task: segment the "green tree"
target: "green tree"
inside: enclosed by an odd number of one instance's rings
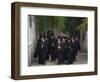
[[[80,18],[76,17],[78,18],[74,17],[66,17],[65,20],[65,29],[68,33],[69,31],[69,35],[78,35],[80,31],[80,28],[77,27],[80,26],[82,23],[82,19],[84,18]]]
[[[63,17],[55,17],[54,21],[55,20],[54,24],[55,23],[54,25],[55,29],[60,30],[58,31],[63,32],[65,29],[65,22],[64,24],[65,18]]]
[[[57,30],[61,32],[68,33],[70,34],[68,35],[79,35],[80,31],[82,28],[86,29],[87,25],[86,27],[87,22],[85,18],[73,17],[69,17],[55,16],[38,16],[34,17],[36,18],[36,28],[38,32],[43,32],[47,31],[48,28],[52,28]]]
[[[38,32],[44,32],[46,30],[45,27],[45,17],[43,16],[36,16],[35,18],[36,24],[36,28]]]

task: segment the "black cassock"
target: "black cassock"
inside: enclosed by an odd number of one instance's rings
[[[48,41],[47,39],[48,45],[48,49],[47,58],[45,59],[49,60],[50,51],[51,41],[51,36],[54,36],[54,34],[53,30],[48,30],[47,35],[47,37]]]
[[[67,48],[67,42],[63,42],[65,43],[62,43],[63,51],[63,56],[64,58],[62,59],[67,60],[68,49]]]
[[[55,50],[55,44],[56,46],[55,38],[53,39],[51,39],[49,43],[49,47],[50,51],[51,61],[55,61],[56,57]]]
[[[77,54],[80,49],[80,45],[79,41],[75,41],[74,46],[75,46],[74,55],[74,62],[76,59]]]
[[[63,48],[61,43],[59,44],[58,42],[56,45],[56,50],[57,60],[58,64],[62,64],[63,62]]]
[[[68,52],[67,56],[68,64],[72,64],[74,60],[75,54],[75,43],[71,42],[68,42],[67,46]]]
[[[46,41],[42,42],[44,41],[38,40],[37,46],[36,50],[38,58],[38,62],[39,64],[43,64],[43,66],[46,62],[46,55],[48,51],[47,52],[47,48]]]
[[[46,48],[46,60],[49,60],[49,40],[47,40],[49,39],[45,40],[47,50]]]

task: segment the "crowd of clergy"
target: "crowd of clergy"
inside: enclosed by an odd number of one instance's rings
[[[80,49],[80,42],[78,38],[78,37],[73,36],[69,36],[69,37],[59,35],[59,36],[55,38],[54,32],[51,30],[50,30],[46,33],[41,33],[39,34],[39,38],[37,42],[36,48],[35,49],[34,58],[37,59],[38,64],[40,64],[45,65],[47,61],[53,62],[57,62],[58,66],[60,64],[72,64],[76,61],[76,57]]]

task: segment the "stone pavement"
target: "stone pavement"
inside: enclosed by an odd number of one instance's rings
[[[78,53],[77,57],[76,55],[76,60],[73,64],[73,65],[76,64],[74,65],[81,64],[87,64],[88,62],[87,53]],[[48,60],[44,66],[47,65],[45,66],[50,65],[57,65],[57,61],[55,62],[51,62],[49,59],[49,62]],[[35,60],[31,66],[42,66],[44,65],[40,65],[37,63],[37,59],[36,62]],[[66,60],[66,62],[67,62],[67,61]],[[71,63],[71,65],[72,65],[72,64]]]

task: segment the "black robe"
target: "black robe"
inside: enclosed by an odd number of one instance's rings
[[[57,60],[58,64],[62,64],[63,62],[63,48],[61,43],[59,44],[60,43],[56,43],[56,50]]]
[[[49,43],[48,38],[45,43],[46,43],[46,49],[47,47],[46,52],[46,60],[49,60]]]
[[[67,53],[68,57],[67,55],[68,63],[68,64],[72,64],[74,60],[74,55],[75,57],[74,53],[75,55],[75,44],[72,42],[68,42],[67,48],[68,50],[68,55]]]
[[[55,38],[50,40],[50,45],[49,43],[50,46],[49,47],[50,51],[51,61],[55,61],[56,57],[55,51],[56,41],[55,43]]]
[[[63,53],[63,61],[67,59],[67,46],[66,42],[64,42],[62,43]]]
[[[42,42],[44,41],[39,40],[37,44],[37,50],[38,58],[38,62],[39,64],[43,64],[43,66],[46,62],[46,55],[48,51],[47,52],[47,48],[46,41]]]

